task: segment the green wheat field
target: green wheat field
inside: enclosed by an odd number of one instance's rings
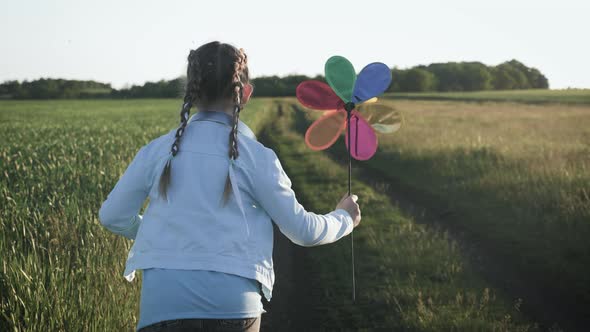
[[[541,98],[530,91],[512,97],[456,97],[442,98],[388,95],[385,100],[402,113],[405,123],[400,131],[390,136],[379,136],[379,150],[372,160],[354,163],[352,191],[358,195],[364,219],[354,232],[357,287],[357,304],[350,300],[350,236],[332,245],[306,248],[311,285],[310,297],[293,301],[305,304],[310,330],[483,331],[556,331],[579,327],[590,314],[590,93]],[[98,209],[140,147],[177,126],[181,99],[138,99],[134,100],[80,100],[0,101],[0,331],[134,331],[138,319],[140,279],[130,284],[121,276],[131,241],[107,232],[98,221]],[[313,212],[328,213],[347,189],[346,153],[342,139],[325,152],[310,151],[303,142],[305,130],[319,113],[305,110],[292,98],[253,98],[240,117],[252,128],[262,142],[276,151],[302,204]]]

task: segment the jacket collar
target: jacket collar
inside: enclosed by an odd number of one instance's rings
[[[215,111],[212,110],[208,111],[199,111],[190,117],[188,121],[189,124],[194,121],[209,121],[219,123],[232,127],[232,117],[228,114],[224,112],[220,111]],[[239,119],[238,126],[238,132],[252,139],[256,140],[256,137],[250,128],[243,122]]]

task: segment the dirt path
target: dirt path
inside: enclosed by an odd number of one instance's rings
[[[279,228],[273,222],[273,260],[275,275],[275,282],[270,303],[263,298],[263,307],[268,312],[262,315],[261,326],[261,331],[304,331],[309,328],[312,315],[307,301],[313,296],[313,287],[310,287],[311,281],[305,271],[311,271],[310,267],[306,265],[306,248],[296,245],[280,232]],[[259,140],[267,146],[272,146],[265,134],[264,129],[259,135]],[[282,115],[282,106],[278,104],[278,114]]]
[[[275,282],[271,302],[263,301],[263,307],[268,312],[262,315],[261,331],[291,331],[298,330],[302,325],[300,317],[306,317],[302,311],[304,307],[301,301],[305,287],[301,286],[306,284],[302,274],[298,272],[301,262],[302,252],[303,248],[299,248],[283,235],[273,223],[274,235],[274,241],[273,258],[275,274]]]

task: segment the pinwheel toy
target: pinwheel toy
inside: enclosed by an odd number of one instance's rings
[[[307,146],[314,150],[323,150],[333,145],[346,127],[345,140],[348,151],[348,195],[351,191],[352,158],[359,160],[368,160],[374,155],[377,149],[378,141],[375,131],[386,134],[395,132],[401,127],[402,119],[401,114],[391,107],[378,101],[376,97],[384,92],[389,86],[392,80],[391,71],[387,65],[379,62],[370,63],[357,75],[352,64],[345,58],[341,56],[333,56],[326,61],[325,68],[325,76],[327,83],[316,80],[308,80],[301,83],[297,86],[296,95],[299,102],[308,109],[326,112],[312,124],[305,133],[305,141]],[[352,272],[353,300],[355,299],[354,260],[353,233],[351,233]]]

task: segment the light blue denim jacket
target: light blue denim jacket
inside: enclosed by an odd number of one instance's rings
[[[275,277],[272,258],[273,244],[273,220],[282,233],[294,243],[306,247],[332,243],[353,231],[353,219],[344,209],[338,209],[324,215],[306,211],[297,200],[290,181],[274,151],[260,144],[250,129],[240,120],[238,128],[238,158],[231,163],[228,154],[228,139],[231,128],[231,117],[225,113],[213,111],[200,111],[190,118],[180,143],[179,151],[171,162],[171,181],[167,191],[168,201],[163,200],[158,193],[159,177],[166,162],[171,156],[170,150],[177,129],[155,139],[141,148],[99,209],[99,221],[111,232],[135,240],[128,254],[124,276],[130,282],[134,279],[136,270],[154,267],[177,269],[197,269],[224,272],[258,280],[261,284],[264,296],[270,301]],[[224,207],[222,197],[228,172],[232,180],[232,195]],[[143,215],[138,214],[147,197],[151,200]]]

